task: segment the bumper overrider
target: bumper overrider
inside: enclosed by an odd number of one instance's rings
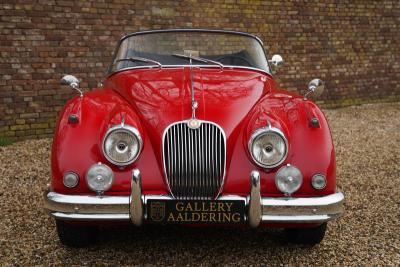
[[[132,187],[130,196],[116,196],[74,195],[69,195],[61,194],[47,190],[44,194],[45,209],[54,217],[61,220],[90,221],[130,221],[135,225],[139,226],[147,217],[146,207],[147,203],[155,200],[162,201],[175,199],[171,196],[153,195],[143,195],[141,188],[141,175],[139,170],[135,169],[132,173]],[[244,201],[246,208],[245,221],[252,227],[256,227],[261,223],[322,223],[339,217],[343,214],[344,194],[340,192],[320,197],[299,198],[287,197],[282,198],[270,197],[261,197],[260,188],[260,175],[258,171],[253,171],[250,175],[251,190],[247,197],[231,195],[225,195],[218,198],[217,201]]]

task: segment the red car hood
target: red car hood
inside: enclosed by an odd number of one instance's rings
[[[133,107],[141,119],[142,125],[147,129],[147,133],[151,136],[153,145],[155,140],[161,140],[165,128],[172,123],[191,118],[191,89],[190,71],[188,67],[184,68],[149,69],[122,71],[111,76],[108,80],[106,86],[114,89],[126,99]],[[254,105],[264,93],[270,90],[272,79],[264,73],[250,70],[203,68],[193,68],[193,77],[195,92],[195,99],[198,103],[196,114],[197,119],[211,121],[219,125],[223,128],[228,139],[243,120]]]
[[[105,86],[113,88],[129,102],[140,118],[140,123],[147,130],[143,135],[145,144],[151,143],[154,152],[158,160],[159,168],[163,169],[162,141],[164,131],[171,123],[190,119],[192,111],[191,107],[190,70],[187,66],[186,68],[129,70],[112,75]],[[196,112],[196,118],[216,123],[224,130],[227,140],[227,157],[226,166],[230,166],[232,153],[247,115],[252,108],[265,93],[270,90],[270,81],[266,74],[250,70],[215,69],[193,68],[193,75],[195,94],[195,100],[199,103]]]

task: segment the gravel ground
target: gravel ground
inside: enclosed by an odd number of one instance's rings
[[[400,102],[389,104],[375,104],[325,111],[333,132],[336,147],[338,184],[346,193],[346,212],[343,218],[329,224],[324,242],[314,247],[285,244],[283,233],[279,230],[262,229],[252,230],[204,228],[185,228],[173,226],[148,226],[140,228],[122,226],[103,229],[100,244],[86,249],[73,249],[62,246],[58,240],[53,221],[42,210],[42,190],[49,181],[50,173],[50,154],[51,140],[47,139],[21,142],[7,147],[0,147],[0,265],[178,265],[347,265],[400,265],[400,192],[398,185],[400,174]]]

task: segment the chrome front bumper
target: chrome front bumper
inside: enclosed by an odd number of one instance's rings
[[[57,219],[65,220],[96,221],[131,221],[136,225],[141,225],[146,216],[146,204],[149,199],[165,200],[174,199],[170,196],[152,195],[142,195],[141,190],[141,176],[139,170],[135,169],[132,173],[132,190],[130,196],[98,196],[66,195],[53,192],[47,190],[44,194],[45,208],[51,215]],[[245,200],[247,208],[247,214],[246,219],[251,227],[256,227],[261,223],[322,223],[340,217],[343,212],[344,197],[343,193],[339,192],[329,195],[320,197],[300,198],[285,198],[261,197],[260,190],[260,176],[257,171],[253,171],[250,176],[251,189],[248,197],[234,196],[222,196],[217,199],[222,200]]]

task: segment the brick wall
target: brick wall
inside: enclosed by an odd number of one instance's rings
[[[369,101],[396,100],[400,95],[400,4],[399,0],[387,1],[320,0],[316,1],[221,1],[215,0],[167,1],[137,1],[125,0],[106,1],[2,0],[0,6],[0,137],[20,139],[50,136],[57,116],[65,101],[73,95],[70,89],[58,85],[62,74],[74,74],[80,79],[82,88],[93,88],[102,79],[116,43],[122,35],[139,30],[167,28],[217,28],[230,29],[254,33],[263,39],[269,54],[279,53],[285,58],[285,66],[277,73],[281,86],[293,90],[303,90],[310,79],[319,77],[325,80],[327,89],[320,99],[325,106],[337,106]]]

